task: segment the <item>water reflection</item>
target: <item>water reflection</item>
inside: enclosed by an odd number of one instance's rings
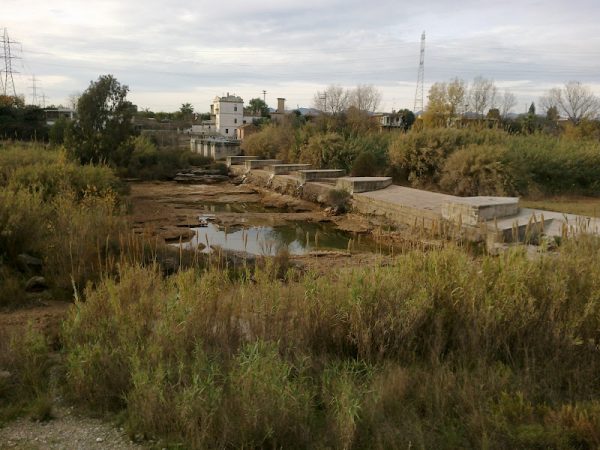
[[[193,228],[197,235],[191,240],[183,245],[187,248],[194,248],[201,244],[207,246],[201,251],[207,253],[211,251],[210,246],[218,246],[225,249],[246,252],[258,255],[275,255],[281,248],[287,248],[290,254],[301,255],[317,249],[328,249],[347,250],[349,246],[349,241],[353,241],[353,249],[360,251],[374,251],[374,244],[367,239],[359,239],[351,234],[338,230],[333,225],[307,222],[291,222],[287,225],[272,227],[268,226],[240,227],[225,229],[209,222],[206,227]]]

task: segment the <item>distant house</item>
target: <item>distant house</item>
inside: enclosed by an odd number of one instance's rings
[[[381,131],[389,131],[396,130],[404,128],[404,123],[402,114],[397,113],[393,110],[392,113],[376,113],[371,116],[371,119],[375,121],[379,127]]]
[[[256,124],[252,123],[247,123],[240,126],[237,130],[237,134],[236,138],[241,141],[248,137],[249,136],[257,132],[258,132],[259,128]]]

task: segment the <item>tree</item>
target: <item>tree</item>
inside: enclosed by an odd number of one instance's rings
[[[470,100],[470,104],[476,114],[482,117],[486,111],[487,108],[493,108],[495,104],[497,89],[493,81],[479,76],[474,79],[469,94]]]
[[[379,106],[382,97],[380,92],[374,85],[368,85],[360,84],[348,93],[348,105],[356,108],[361,111],[374,112]]]
[[[439,126],[445,126],[450,113],[448,99],[447,84],[442,82],[435,82],[430,88],[428,95],[428,101],[423,118],[424,122],[428,125]]]
[[[448,105],[449,113],[451,117],[455,117],[462,109],[466,103],[467,85],[465,81],[456,77],[447,84],[447,101]]]
[[[349,105],[349,92],[341,86],[332,84],[323,91],[319,91],[315,94],[313,102],[315,108],[323,112],[334,114],[338,114],[346,110]]]
[[[506,119],[513,108],[516,106],[517,102],[516,97],[513,93],[508,90],[504,90],[504,94],[500,101],[500,112],[502,119]]]
[[[251,114],[258,115],[262,117],[267,117],[269,114],[269,110],[268,106],[264,100],[259,98],[253,98],[249,100],[247,109]]]
[[[547,109],[546,114],[546,119],[550,121],[555,122],[559,119],[559,115],[558,110],[556,106],[552,106]]]
[[[97,81],[91,82],[89,87],[79,98],[77,105],[78,118],[69,129],[66,138],[66,147],[79,158],[82,163],[97,162],[107,162],[121,166],[126,166],[132,149],[129,141],[134,132],[132,120],[136,109],[126,98],[128,87],[119,83],[112,75],[99,76]]]
[[[554,88],[548,91],[547,95],[541,99],[542,104],[547,110],[552,107],[556,107],[559,112],[564,113],[567,118],[575,125],[579,124],[584,119],[596,119],[600,110],[600,100],[594,94],[589,87],[584,85],[577,81],[570,81],[565,84],[563,88]]]
[[[532,102],[529,108],[528,113],[531,116],[535,116],[536,112],[536,109],[535,104],[536,103]]]

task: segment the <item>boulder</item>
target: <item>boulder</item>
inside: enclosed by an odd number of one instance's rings
[[[44,277],[40,276],[34,276],[28,280],[25,286],[25,292],[41,292],[47,289],[48,285]]]

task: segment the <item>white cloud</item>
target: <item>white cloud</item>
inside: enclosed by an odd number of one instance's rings
[[[252,2],[233,0],[227,2],[174,0],[167,5],[161,0],[133,1],[99,0],[83,2],[79,0],[55,0],[50,3],[37,0],[4,0],[2,23],[23,46],[22,89],[26,91],[28,74],[35,73],[56,103],[64,100],[71,92],[84,90],[90,81],[105,73],[113,73],[122,83],[130,85],[132,98],[142,106],[172,111],[188,100],[199,110],[205,110],[215,94],[240,89],[238,93],[249,98],[257,96],[263,89],[288,99],[288,104],[309,106],[315,91],[330,83],[352,86],[358,83],[373,83],[383,91],[385,108],[412,107],[417,71],[420,32],[427,31],[425,66],[427,84],[456,76],[469,80],[478,75],[494,79],[500,87],[513,89],[525,101],[536,100],[542,87],[558,85],[569,79],[578,79],[585,83],[597,83],[600,70],[600,35],[596,32],[600,16],[600,7],[595,0],[521,0],[464,0],[460,2],[443,0],[402,3],[392,0],[381,0],[375,8],[360,0],[267,0]]]

